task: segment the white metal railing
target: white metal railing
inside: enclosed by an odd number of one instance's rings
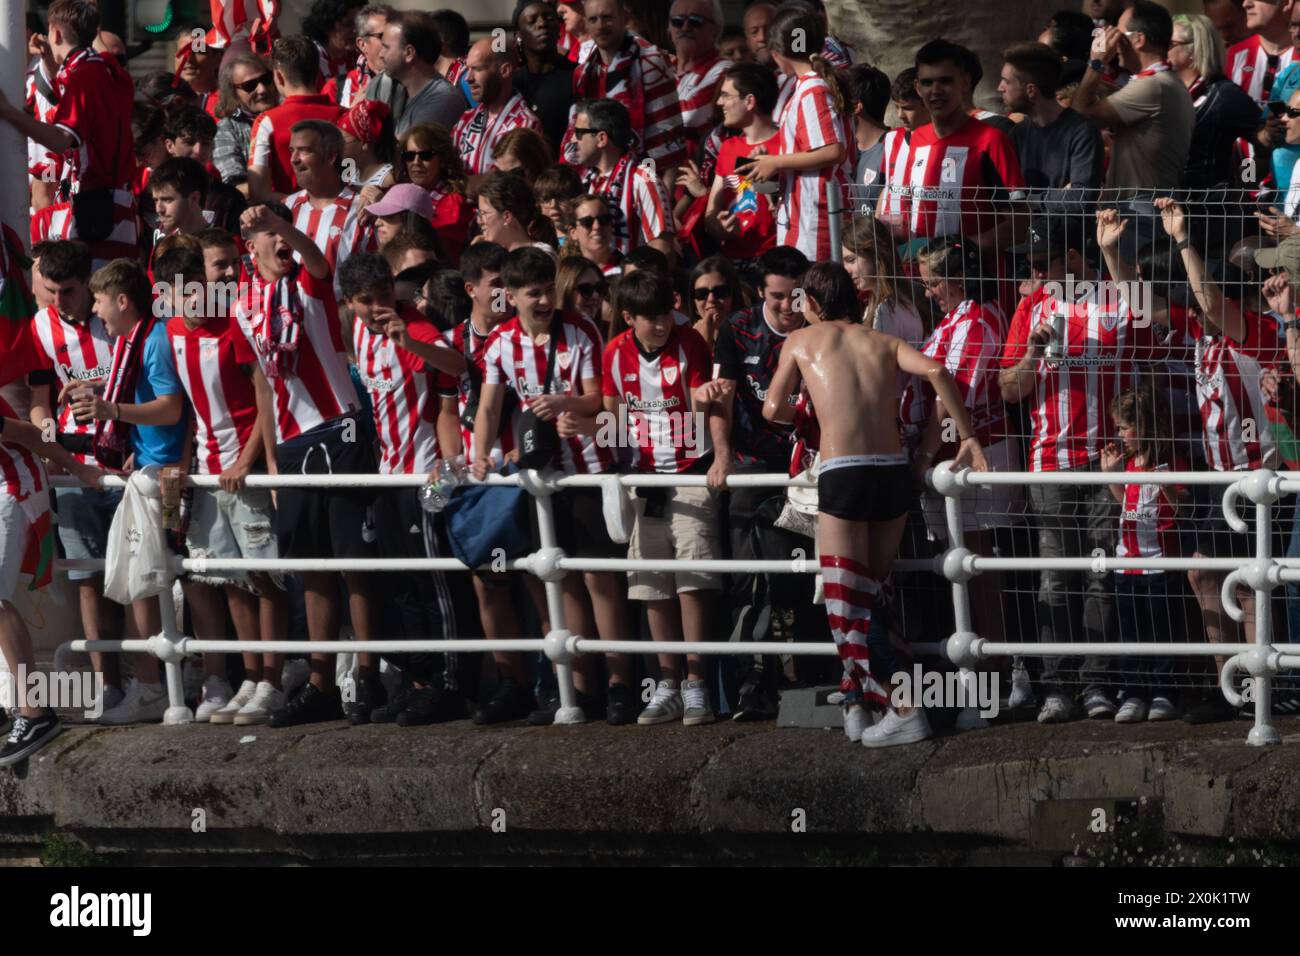
[[[1232,681],[1241,670],[1253,677],[1255,722],[1246,740],[1254,746],[1281,742],[1270,721],[1273,674],[1300,666],[1300,645],[1273,644],[1269,594],[1286,582],[1300,581],[1300,559],[1278,559],[1271,555],[1271,507],[1282,495],[1300,492],[1300,475],[1292,477],[1266,469],[1250,472],[1143,472],[1142,484],[1223,486],[1222,506],[1229,525],[1240,532],[1247,528],[1236,510],[1239,497],[1254,503],[1258,525],[1253,559],[1200,559],[1192,558],[1104,559],[1107,569],[1211,570],[1229,572],[1222,591],[1225,608],[1235,621],[1245,618],[1233,593],[1238,585],[1255,590],[1255,643],[1049,643],[992,641],[973,632],[968,582],[979,573],[992,570],[1089,570],[1096,558],[1002,558],[976,554],[963,546],[962,495],[980,486],[1047,484],[1095,485],[1116,483],[1117,474],[1101,472],[959,472],[946,462],[927,474],[928,486],[945,497],[948,549],[931,560],[899,561],[897,570],[934,571],[952,584],[955,632],[943,641],[908,645],[915,653],[940,653],[959,668],[963,680],[974,686],[974,668],[982,661],[1003,656],[1105,655],[1111,657],[1226,657],[1219,686],[1230,703],[1242,705]],[[566,626],[560,581],[568,571],[689,570],[717,572],[818,573],[818,564],[812,555],[783,561],[598,559],[565,556],[557,546],[550,495],[569,487],[592,487],[613,480],[626,487],[704,486],[704,476],[639,475],[558,477],[530,471],[508,476],[492,475],[486,483],[525,487],[537,509],[540,547],[537,552],[507,563],[508,569],[529,572],[544,582],[552,631],[540,639],[430,639],[355,641],[257,641],[257,652],[282,653],[541,651],[555,666],[561,701],[556,723],[578,723],[586,719],[576,702],[571,670],[574,657],[583,653],[764,654],[836,656],[834,643],[686,642],[599,640],[572,634]],[[165,664],[170,706],[163,722],[176,725],[193,719],[184,701],[179,662],[198,653],[239,653],[250,649],[250,641],[192,639],[176,632],[171,589],[160,594],[163,633],[144,639],[64,642],[60,650],[151,653]],[[304,559],[300,560],[188,559],[175,558],[174,571],[469,571],[456,559]],[[334,475],[250,476],[249,487],[352,487],[415,488],[426,482],[424,476]],[[808,480],[766,474],[729,476],[729,487],[808,487]],[[59,568],[101,569],[103,561],[60,561]],[[197,488],[217,487],[215,476],[192,476],[186,480]],[[103,486],[124,486],[122,477],[108,477]],[[72,478],[54,478],[55,486],[76,486]]]

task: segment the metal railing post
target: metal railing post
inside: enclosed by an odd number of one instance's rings
[[[977,700],[977,686],[973,666],[980,658],[977,642],[978,637],[973,628],[968,582],[975,573],[967,559],[974,555],[964,546],[964,526],[961,495],[964,489],[963,480],[953,469],[951,462],[942,462],[927,475],[927,484],[944,497],[948,547],[938,560],[940,572],[951,582],[954,613],[954,634],[942,644],[944,655],[959,668],[960,679],[968,702]]]
[[[844,209],[842,187],[833,178],[827,183],[828,223],[831,261],[838,263],[842,261],[842,238],[843,226],[841,219]]]
[[[184,656],[179,650],[185,636],[176,630],[173,592],[174,576],[170,576],[167,587],[158,595],[161,619],[161,632],[158,638],[160,642],[166,642],[166,646],[160,646],[155,653],[163,662],[169,705],[164,714],[163,723],[167,725],[178,725],[192,723],[195,716],[185,703],[182,668]]]
[[[544,582],[550,627],[545,639],[545,654],[554,664],[561,705],[554,718],[554,724],[575,724],[585,722],[586,716],[577,703],[572,671],[572,662],[577,653],[574,636],[568,629],[564,610],[562,580],[566,572],[559,564],[564,555],[557,543],[551,495],[555,489],[535,472],[521,473],[521,485],[528,490],[537,509],[539,549],[530,559],[533,573]]]
[[[1281,743],[1280,733],[1271,724],[1272,671],[1268,664],[1272,649],[1272,627],[1271,586],[1257,574],[1254,582],[1255,608],[1255,642],[1257,646],[1248,665],[1254,678],[1255,723],[1248,735],[1247,742],[1255,747]],[[1271,534],[1272,504],[1268,499],[1256,502],[1256,540],[1255,544],[1257,568],[1266,575],[1272,560],[1271,550],[1272,546]]]

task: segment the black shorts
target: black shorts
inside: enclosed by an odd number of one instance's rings
[[[602,489],[593,487],[559,489],[551,497],[557,543],[567,557],[580,557],[626,559],[628,545],[616,543],[610,538],[604,518]],[[535,505],[530,501],[528,509],[533,550],[541,547]]]
[[[818,505],[820,513],[851,521],[890,521],[907,514],[917,500],[919,487],[904,456],[900,455],[845,456],[821,461],[818,474]]]
[[[1244,496],[1238,496],[1236,500],[1237,512],[1249,529],[1244,533],[1236,531],[1228,525],[1222,509],[1223,486],[1196,485],[1191,489],[1191,504],[1185,522],[1181,512],[1177,523],[1180,528],[1191,528],[1195,550],[1205,557],[1220,558],[1250,558],[1255,554],[1256,512],[1254,503]],[[1286,533],[1290,528],[1293,513],[1293,503],[1284,498],[1273,505],[1272,512],[1272,552],[1274,556],[1285,555],[1288,543]]]
[[[376,555],[375,539],[371,510],[376,493],[375,488],[280,488],[277,493],[275,527],[281,557],[292,559],[319,558],[370,558]],[[375,474],[377,469],[375,453],[367,433],[353,416],[347,416],[324,424],[276,447],[277,470],[281,474]]]

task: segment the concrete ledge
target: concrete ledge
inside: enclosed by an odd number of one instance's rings
[[[28,765],[0,773],[0,845],[32,841],[50,829],[72,832],[100,852],[210,852],[218,849],[312,861],[380,855],[429,854],[488,845],[515,853],[602,845],[616,855],[636,842],[638,855],[687,842],[706,854],[709,841],[740,841],[790,854],[790,836],[900,854],[953,846],[978,851],[1064,852],[1086,834],[1093,808],[1143,803],[1167,837],[1300,844],[1300,721],[1282,721],[1283,747],[1248,748],[1244,722],[1192,728],[1180,723],[1129,727],[1084,722],[1053,727],[1022,723],[874,753],[847,741],[841,732],[722,722],[710,727],[475,727],[466,722],[427,728],[320,726],[288,730],[199,726],[110,728],[74,726]],[[206,831],[194,832],[195,809],[204,811]]]

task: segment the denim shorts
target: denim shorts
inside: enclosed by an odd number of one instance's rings
[[[233,493],[220,489],[196,489],[187,534],[186,544],[190,559],[274,559],[279,557],[277,539],[274,533],[274,509],[270,491],[262,488],[246,488]],[[228,583],[248,584],[247,575],[239,572],[212,574],[191,572],[191,580],[219,586]]]
[[[65,558],[72,560],[103,560],[106,556],[108,534],[115,512],[122,499],[123,489],[57,488],[56,492],[57,528]],[[102,571],[70,570],[67,577],[72,581],[85,581],[100,575]]]

